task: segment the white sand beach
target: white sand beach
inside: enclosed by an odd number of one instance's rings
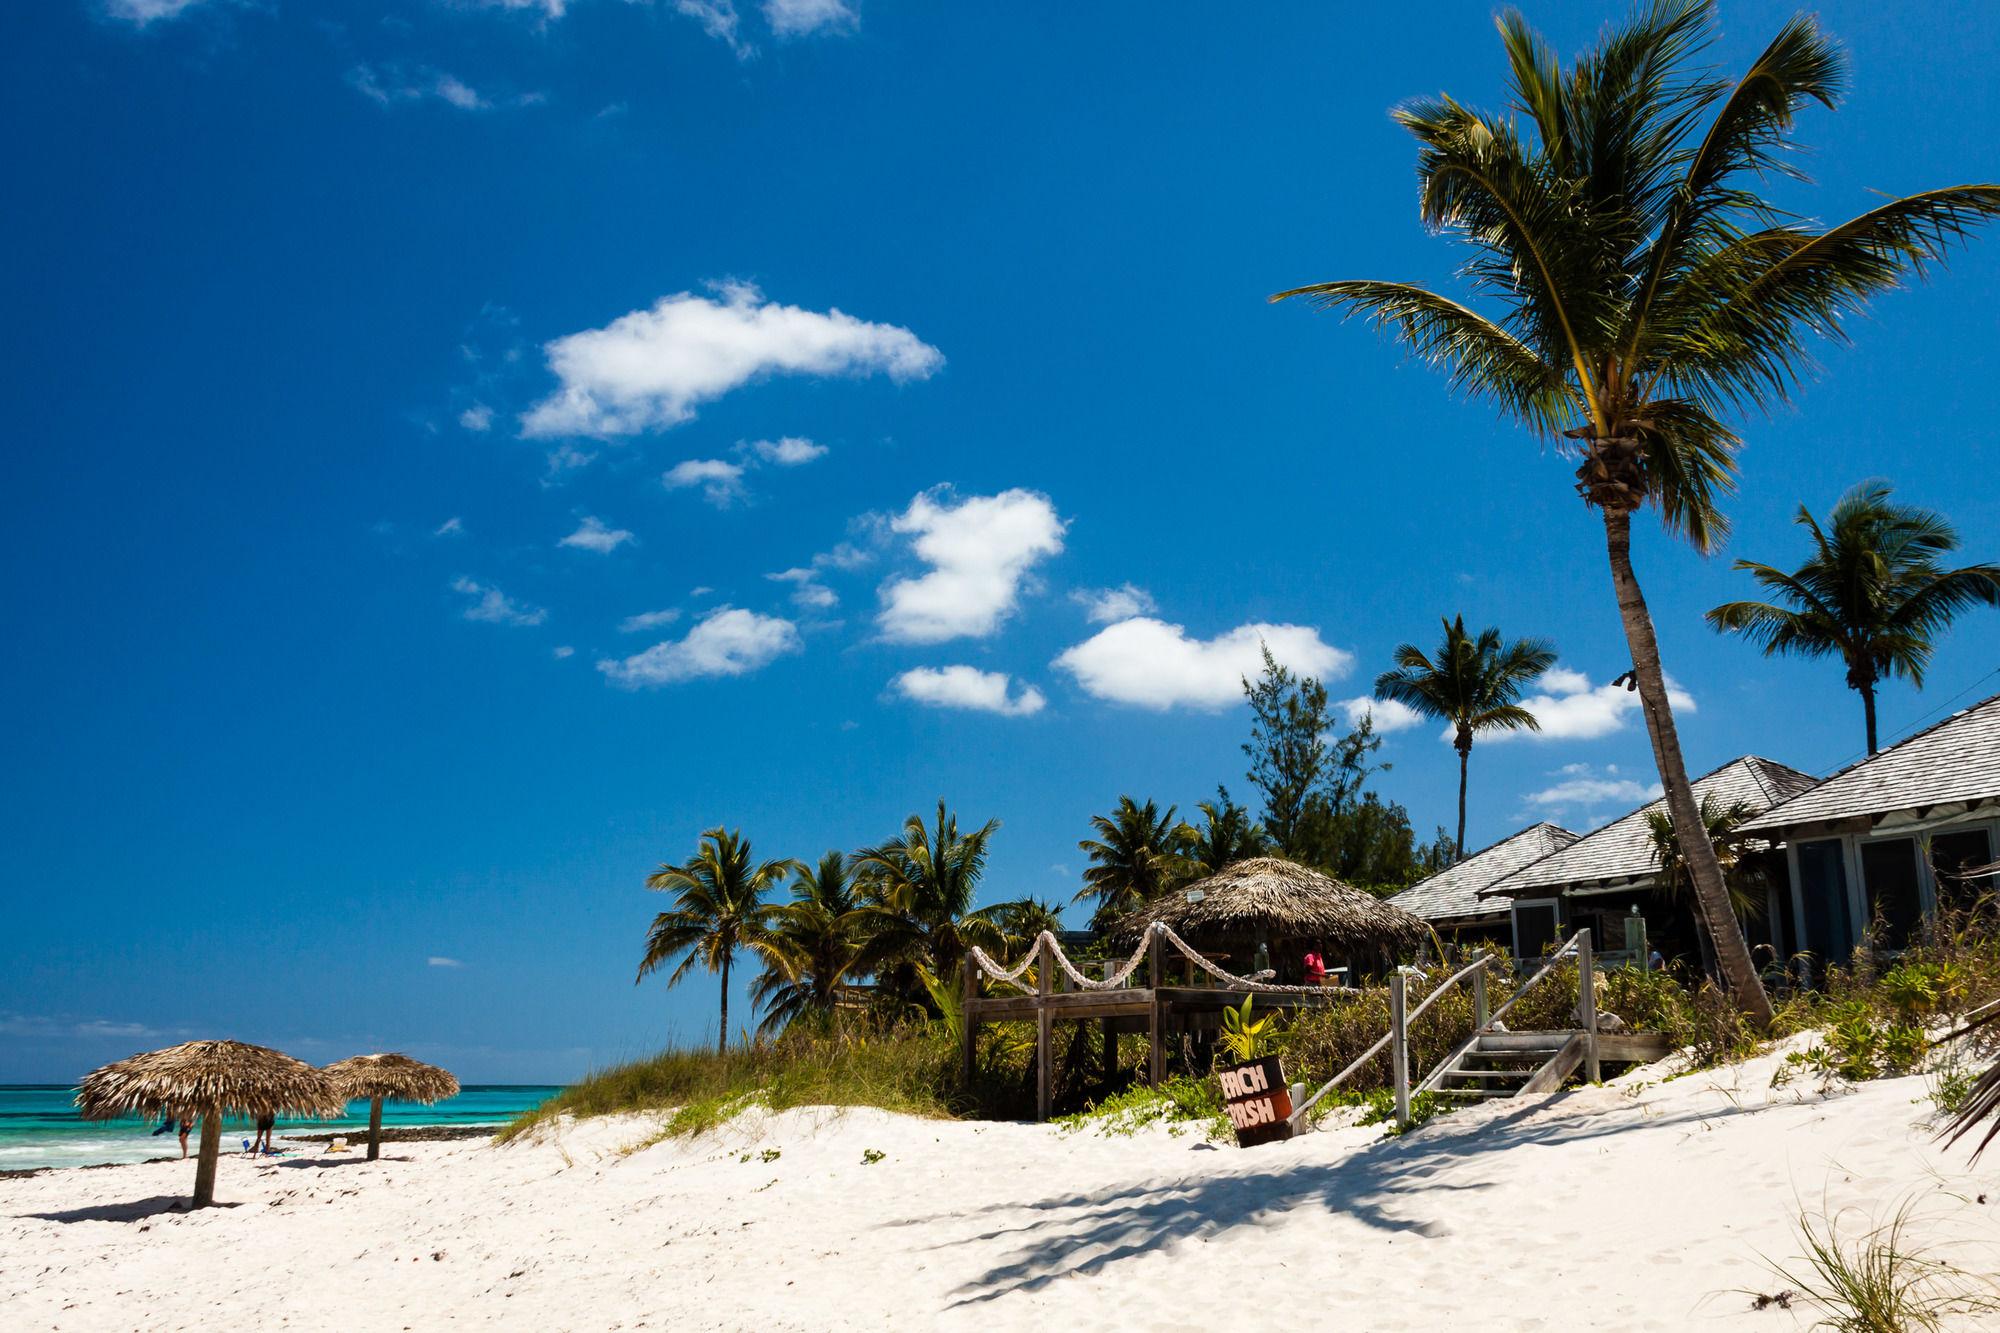
[[[381,1162],[307,1156],[270,1165],[224,1160],[215,1210],[181,1212],[194,1164],[150,1164],[0,1181],[0,1329],[507,1328],[569,1329],[1210,1328],[1230,1326],[1413,1329],[1789,1330],[1812,1322],[1805,1310],[1753,1309],[1750,1294],[1784,1289],[1759,1258],[1792,1259],[1800,1209],[1841,1211],[1857,1229],[1914,1202],[1914,1235],[1975,1271],[2000,1272],[2000,1150],[1978,1165],[1931,1142],[1922,1078],[1887,1079],[1830,1095],[1769,1085],[1775,1055],[1732,1068],[1660,1082],[1659,1068],[1548,1100],[1491,1103],[1395,1140],[1350,1127],[1248,1151],[1157,1131],[1116,1139],[1030,1125],[932,1122],[864,1110],[745,1117],[712,1137],[645,1146],[655,1122],[632,1116],[570,1125],[537,1143],[393,1144]]]

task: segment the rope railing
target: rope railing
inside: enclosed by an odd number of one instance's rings
[[[1063,951],[1053,932],[1043,930],[1021,961],[1012,970],[1004,968],[981,948],[974,945],[968,954],[980,971],[994,981],[1020,984],[1020,980],[1045,949],[1055,966],[1079,989],[1098,991],[1122,988],[1146,958],[1155,937],[1174,947],[1187,961],[1232,988],[1265,993],[1328,993],[1329,987],[1268,982],[1231,973],[1199,953],[1163,922],[1149,923],[1131,957],[1107,978],[1092,978],[1081,972]]]

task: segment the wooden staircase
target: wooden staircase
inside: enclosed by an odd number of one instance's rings
[[[1588,1047],[1587,1034],[1581,1031],[1481,1033],[1425,1080],[1427,1089],[1446,1099],[1464,1101],[1510,1098],[1518,1095],[1554,1092],[1583,1063]]]

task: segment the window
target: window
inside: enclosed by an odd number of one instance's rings
[[[1879,949],[1900,950],[1908,945],[1922,917],[1917,855],[1914,838],[1898,838],[1863,843],[1860,848],[1862,875],[1874,944]]]
[[[1558,908],[1555,900],[1517,901],[1513,908],[1516,958],[1523,960],[1540,958],[1556,941],[1558,925]]]
[[[1977,828],[1936,834],[1930,841],[1930,854],[1939,907],[1969,908],[1983,894],[1992,891],[1993,880],[1986,876],[1968,877],[1966,872],[1984,869],[1994,861],[1987,830]]]
[[[1824,963],[1844,963],[1854,947],[1855,939],[1851,921],[1842,841],[1837,838],[1799,843],[1796,848],[1803,913],[1802,947]]]

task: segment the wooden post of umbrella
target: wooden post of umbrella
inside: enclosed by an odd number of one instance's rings
[[[219,1158],[222,1116],[218,1108],[210,1107],[200,1112],[200,1132],[197,1168],[192,1203],[196,1208],[212,1205]]]

